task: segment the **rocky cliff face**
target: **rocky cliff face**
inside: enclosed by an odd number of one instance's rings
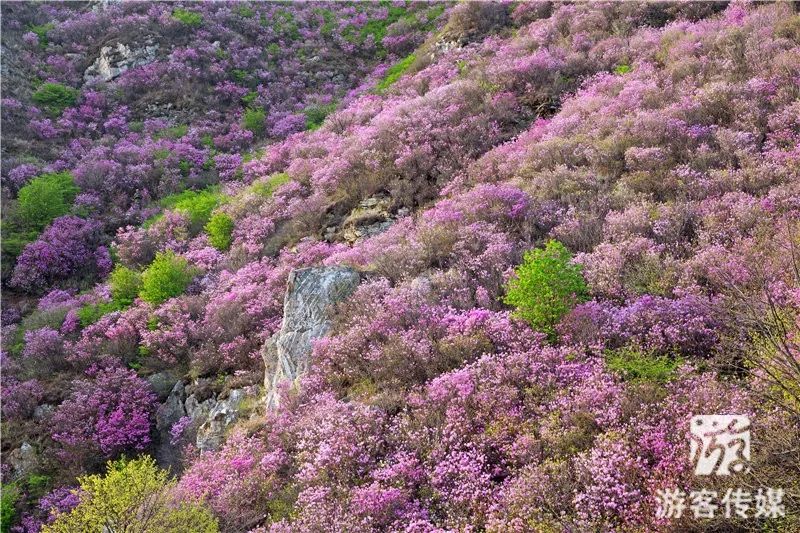
[[[307,371],[313,340],[327,334],[331,326],[330,310],[354,291],[360,282],[361,274],[350,267],[334,266],[332,267],[312,267],[295,270],[290,274],[284,304],[282,327],[265,345],[262,354],[265,366],[265,387],[267,408],[273,408],[278,405],[277,385],[284,380],[293,382]]]
[[[264,382],[267,408],[273,408],[278,405],[277,385],[283,381],[294,382],[307,371],[313,340],[326,335],[331,327],[330,313],[333,307],[352,293],[361,281],[361,274],[350,267],[313,267],[294,270],[289,277],[284,304],[284,315],[281,330],[266,343],[262,353],[266,369]],[[172,428],[181,421],[187,425],[183,440],[188,440],[201,451],[217,450],[223,443],[228,429],[237,422],[247,418],[249,406],[259,395],[258,387],[248,387],[230,390],[226,395],[198,396],[184,382],[158,375],[151,378],[154,389],[163,390],[162,403],[156,413],[157,433],[155,455],[159,465],[178,471],[180,467],[180,444],[173,442]]]

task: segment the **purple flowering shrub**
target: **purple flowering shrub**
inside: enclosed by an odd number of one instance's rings
[[[71,216],[66,216],[57,219],[45,230],[37,241],[27,246],[19,257],[10,282],[13,286],[32,292],[39,292],[53,285],[62,285],[73,280],[91,280],[96,276],[104,276],[110,272],[112,264],[108,249],[100,244],[104,241],[100,223]]]
[[[63,459],[77,464],[100,461],[118,456],[121,452],[145,449],[151,440],[151,427],[155,404],[155,397],[148,384],[132,371],[118,368],[100,370],[93,380],[77,380],[73,382],[71,395],[56,409],[52,419],[51,438],[60,445]]]

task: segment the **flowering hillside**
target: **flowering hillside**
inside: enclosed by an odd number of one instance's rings
[[[138,3],[3,5],[3,531],[149,531],[324,532],[799,531],[800,520],[800,15],[794,4],[656,3]],[[748,440],[724,441],[714,469],[730,468],[732,475],[697,476],[705,445],[690,426],[699,414],[749,420]],[[297,272],[333,272],[352,272],[353,290],[317,289],[316,297],[338,295],[322,313],[300,297]],[[295,336],[311,329],[293,319],[321,320],[326,320],[294,382],[275,378]]]

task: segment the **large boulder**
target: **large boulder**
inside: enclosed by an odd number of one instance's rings
[[[148,376],[147,380],[156,394],[160,402],[163,402],[167,399],[174,389],[175,385],[180,381],[180,376],[173,372],[169,371],[165,371]]]
[[[279,396],[276,389],[282,381],[294,382],[307,371],[313,340],[324,336],[329,332],[331,325],[330,313],[334,306],[349,296],[357,287],[361,278],[360,273],[352,268],[340,266],[314,267],[298,269],[290,272],[285,299],[282,325],[280,331],[265,343],[262,353],[265,365],[265,387],[267,409],[278,406]]]

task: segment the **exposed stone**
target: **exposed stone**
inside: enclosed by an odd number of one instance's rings
[[[38,454],[32,445],[27,442],[24,442],[19,448],[15,449],[8,454],[7,463],[10,465],[15,479],[23,478],[37,471],[39,466]]]
[[[159,46],[151,39],[146,40],[143,46],[133,48],[123,43],[119,43],[102,47],[98,58],[84,71],[84,81],[88,83],[107,82],[116,78],[131,68],[142,66],[155,61]]]
[[[171,436],[170,431],[174,424],[187,415],[185,407],[186,396],[183,382],[178,381],[173,387],[165,402],[159,406],[156,412],[156,421],[157,437],[155,449],[155,457],[159,465],[163,467],[171,467],[174,471],[178,469],[180,464],[180,451],[170,443]]]
[[[374,196],[363,200],[348,215],[342,222],[340,228],[333,226],[327,227],[324,236],[327,241],[334,241],[337,237],[337,228],[339,238],[351,245],[362,239],[370,237],[386,231],[398,217],[403,215],[399,210],[396,217],[390,212],[391,200],[388,196]],[[409,213],[406,208],[403,213]]]
[[[175,374],[169,371],[155,373],[147,378],[147,380],[158,397],[159,401],[162,402],[166,400],[173,390],[173,389],[180,378]]]
[[[222,400],[218,400],[210,410],[204,421],[197,430],[196,442],[197,448],[201,451],[217,450],[224,441],[227,429],[243,416],[242,403],[248,397],[255,398],[257,391],[252,388],[231,390],[227,398]]]
[[[331,325],[330,312],[333,307],[352,293],[360,283],[360,274],[352,268],[341,266],[313,267],[294,270],[290,274],[284,304],[283,322],[280,331],[265,343],[262,353],[265,365],[265,387],[267,408],[273,408],[278,405],[277,386],[283,381],[294,382],[307,371],[313,340],[327,334]]]
[[[204,421],[217,402],[215,398],[208,398],[200,402],[194,394],[187,397],[185,404],[186,416],[190,417],[193,421],[199,421],[198,425]]]
[[[55,407],[51,404],[41,404],[35,408],[33,415],[34,421],[41,422],[49,418],[55,412]]]

